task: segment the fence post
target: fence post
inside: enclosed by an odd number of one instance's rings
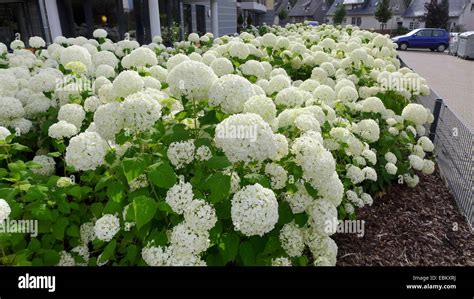
[[[430,127],[429,138],[433,143],[436,135],[436,131],[440,114],[441,109],[443,102],[443,100],[439,98],[435,100],[434,111],[433,110],[434,120]]]

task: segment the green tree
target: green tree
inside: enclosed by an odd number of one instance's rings
[[[426,11],[427,11],[423,19],[424,19],[425,23],[425,27],[430,28],[439,28],[448,29],[449,13],[449,4],[448,0],[442,0],[440,4],[437,0],[433,0],[429,3],[425,4]]]
[[[335,24],[341,24],[343,21],[346,15],[346,10],[344,5],[343,4],[339,4],[336,9],[335,12],[334,17],[333,15],[333,20]]]
[[[287,18],[288,14],[288,13],[286,9],[287,8],[283,8],[279,13],[278,15],[280,20],[285,20]]]
[[[383,30],[386,25],[387,22],[391,19],[393,14],[391,9],[390,6],[390,0],[382,0],[378,2],[375,13],[375,17],[381,24],[381,29]]]

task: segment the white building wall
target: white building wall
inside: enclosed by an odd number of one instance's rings
[[[372,15],[349,15],[345,17],[345,22],[343,22],[343,26],[344,25],[352,24],[352,17],[356,18],[360,17],[361,19],[361,23],[359,27],[366,30],[371,29],[377,30],[381,29],[381,25],[379,21]],[[403,18],[400,16],[394,16],[387,22],[387,27],[386,25],[385,29],[390,30],[394,30],[398,28],[397,22],[403,22]],[[329,24],[334,24],[332,16],[327,16],[324,18],[329,20]]]
[[[474,1],[471,1],[466,7],[463,13],[460,17],[459,22],[459,24],[463,25],[464,30],[469,31],[474,31]]]

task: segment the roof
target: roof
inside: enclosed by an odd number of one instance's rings
[[[337,6],[342,4],[347,5],[362,4],[362,7],[353,9],[346,9],[346,16],[361,15],[371,15],[375,14],[375,10],[379,1],[380,0],[335,0],[331,7],[328,11],[326,15],[332,16],[336,10]],[[390,0],[390,6],[394,15],[402,15],[405,10],[405,4],[403,0]]]
[[[289,14],[289,17],[310,16],[313,16],[317,14],[318,10],[320,10],[322,5],[325,5],[324,0],[298,0],[292,9]]]
[[[279,12],[284,8],[285,8],[285,10],[288,5],[289,0],[274,0],[273,10],[277,12]]]
[[[426,11],[425,4],[429,2],[428,0],[413,0],[411,4],[405,12],[404,17],[421,17],[425,15]],[[466,5],[468,5],[470,0],[449,0],[449,17],[459,17],[463,12]]]

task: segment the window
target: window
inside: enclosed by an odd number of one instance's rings
[[[444,31],[440,30],[434,30],[432,36],[435,37],[444,36]]]
[[[412,30],[417,29],[419,26],[419,22],[417,21],[411,21],[409,25],[409,29]]]
[[[352,25],[356,25],[356,20],[357,18],[356,17],[352,17],[351,23]]]
[[[361,25],[361,17],[358,17],[357,20],[357,24],[356,22],[357,26],[359,26]]]
[[[431,30],[420,30],[417,34],[417,36],[422,37],[430,37],[432,36],[432,32],[434,31]]]

